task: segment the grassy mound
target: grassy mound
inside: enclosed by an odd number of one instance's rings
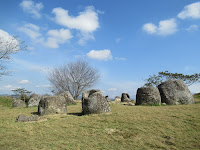
[[[47,116],[48,120],[44,122],[22,123],[15,123],[16,117],[20,114],[24,114],[28,116],[37,111],[37,107],[29,108],[13,108],[11,109],[0,105],[0,145],[1,149],[30,149],[28,150],[37,149],[85,149],[89,150],[100,149],[113,149],[117,150],[126,149],[184,149],[199,149],[200,147],[200,104],[168,106],[132,106],[117,104],[111,104],[112,114],[107,115],[105,114],[97,114],[81,116],[81,103],[77,101],[77,105],[71,105],[67,107],[68,115],[51,115]]]

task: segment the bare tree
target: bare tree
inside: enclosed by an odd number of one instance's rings
[[[98,70],[97,70],[89,65],[86,61],[82,60],[78,60],[78,61],[67,64],[62,66],[56,67],[49,72],[49,76],[48,79],[52,85],[55,93],[60,93],[65,91],[69,91],[72,95],[74,99],[77,99],[80,94],[87,89],[91,87],[97,82],[100,77]]]
[[[6,36],[8,37],[0,37],[0,77],[4,75],[8,75],[9,72],[6,70],[6,66],[5,63],[11,60],[11,55],[17,53],[19,51],[24,50],[26,49],[26,45],[25,47],[24,42],[19,40],[18,38],[10,36]]]

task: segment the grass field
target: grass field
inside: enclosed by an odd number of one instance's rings
[[[46,150],[53,149],[73,149],[78,150],[112,149],[116,150],[129,149],[138,150],[161,149],[166,150],[170,149],[187,150],[200,150],[200,103],[188,105],[164,106],[132,106],[117,104],[111,104],[112,114],[107,115],[105,114],[99,114],[80,116],[81,110],[81,104],[79,101],[77,105],[71,105],[67,107],[68,115],[51,115],[47,116],[47,121],[27,123],[15,123],[16,117],[20,114],[31,115],[31,113],[37,112],[37,107],[29,108],[11,108],[10,102],[5,103],[5,98],[0,98],[0,150],[9,149],[22,149],[27,150],[42,149]]]

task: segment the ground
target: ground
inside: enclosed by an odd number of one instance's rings
[[[33,113],[37,112],[37,107],[27,108],[11,108],[8,98],[5,102],[5,98],[0,98],[0,149],[27,149],[31,150],[38,149],[85,149],[89,150],[100,149],[112,149],[116,150],[129,149],[139,150],[160,149],[166,150],[171,149],[186,149],[191,150],[200,149],[200,103],[187,105],[165,106],[135,106],[123,105],[119,103],[113,104],[115,103],[110,104],[112,114],[98,114],[81,116],[81,103],[77,101],[77,105],[71,105],[67,107],[68,115],[51,115],[47,116],[47,121],[27,123],[16,123],[15,120],[19,114],[24,114],[29,116]]]

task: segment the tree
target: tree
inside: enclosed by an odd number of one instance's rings
[[[97,70],[89,65],[86,61],[82,60],[77,60],[79,61],[69,63],[58,67],[53,68],[49,73],[48,79],[52,85],[54,90],[53,91],[58,94],[63,92],[65,91],[69,91],[72,95],[74,99],[77,99],[80,94],[87,89],[91,87],[97,82],[100,77],[98,70]]]
[[[11,36],[7,33],[3,31],[0,31],[3,33],[4,37],[0,37],[0,77],[4,75],[8,75],[10,73],[5,69],[7,69],[5,63],[9,61],[10,59],[11,61],[11,55],[16,53],[22,50],[26,50],[26,46],[25,46],[23,41],[21,41],[16,37]]]
[[[200,82],[200,73],[196,73],[192,75],[186,75],[179,73],[171,73],[167,71],[163,71],[165,72],[159,72],[158,75],[153,74],[155,75],[149,77],[149,78],[144,81],[146,81],[145,86],[157,86],[163,82],[167,80],[174,79],[179,79],[184,81],[186,85],[190,86],[191,85],[197,82]]]
[[[28,102],[28,101],[30,97],[30,95],[32,92],[27,90],[24,88],[18,88],[14,90],[12,90],[16,95],[20,97],[20,99],[26,101],[24,102]]]

